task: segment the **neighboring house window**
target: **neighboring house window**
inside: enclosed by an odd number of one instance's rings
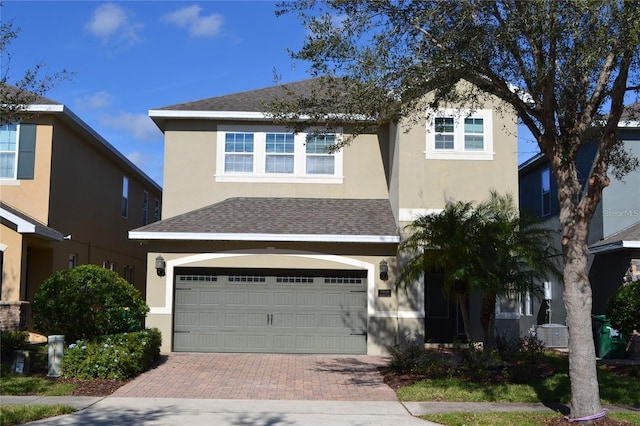
[[[306,173],[312,175],[333,175],[335,170],[335,158],[334,154],[330,152],[330,148],[335,144],[335,135],[315,135],[307,138],[306,145]]]
[[[123,276],[130,284],[134,284],[135,268],[135,267],[127,265],[125,265],[124,268]]]
[[[160,201],[157,199],[155,199],[154,204],[154,221],[159,221],[161,216],[160,209]]]
[[[330,150],[340,138],[338,134],[318,134],[292,133],[282,126],[235,125],[226,125],[218,127],[217,138],[217,161],[215,178],[217,182],[257,182],[284,183],[342,183],[342,151],[334,151]]]
[[[499,296],[496,298],[495,311],[496,319],[516,319],[522,316],[532,316],[532,304],[530,292],[523,293],[525,294],[511,293],[505,296]]]
[[[493,160],[493,139],[492,116],[491,110],[462,111],[458,110],[446,110],[435,114],[427,128],[427,141],[425,155],[426,159]]]
[[[143,198],[142,219],[142,224],[145,225],[148,223],[148,212],[149,196],[147,191],[143,191]]]
[[[128,217],[128,210],[129,188],[129,181],[128,177],[124,176],[123,175],[122,186],[122,200],[121,211],[122,217]]]
[[[548,166],[541,172],[541,197],[542,201],[541,204],[542,212],[542,216],[550,215],[551,211],[551,207],[550,206],[551,202],[550,191],[550,170]]]
[[[36,125],[32,124],[17,124],[13,123],[0,126],[0,179],[33,179],[34,175],[35,159]]]
[[[103,268],[108,269],[112,271],[115,271],[116,269],[116,263],[108,260],[105,260],[103,263]]]
[[[69,256],[69,269],[75,268],[77,266],[78,262],[78,254],[76,253],[70,253]]]
[[[294,135],[290,133],[266,133],[266,144],[265,173],[285,173],[292,174],[294,171]]]
[[[225,133],[225,172],[248,173],[252,173],[253,169],[254,135],[251,133]]]

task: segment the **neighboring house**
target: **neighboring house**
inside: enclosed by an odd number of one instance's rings
[[[41,97],[27,108],[28,114],[22,122],[2,125],[0,129],[0,255],[1,299],[4,305],[19,305],[20,301],[32,302],[39,285],[53,272],[83,264],[97,264],[116,271],[144,294],[146,290],[146,250],[139,243],[128,239],[127,231],[160,219],[162,189],[63,104]]]
[[[590,225],[589,240],[590,255],[589,264],[589,277],[593,293],[593,314],[605,314],[607,300],[623,282],[640,278],[640,170],[636,169],[619,181],[610,173],[611,184],[604,189],[602,200],[597,208]],[[543,155],[538,155],[522,165],[519,170],[520,200],[520,209],[531,213],[541,218],[553,230],[560,230],[558,217],[559,209],[557,187],[548,162]],[[511,325],[523,333],[539,324],[549,323],[564,326],[566,315],[563,300],[563,284],[556,279],[550,279],[546,284],[546,295],[543,301],[534,301],[534,317],[511,316],[515,320]],[[640,121],[626,113],[621,120],[618,131],[618,138],[623,141],[625,149],[635,157],[640,158]],[[579,177],[585,181],[590,171],[591,160],[595,154],[595,146],[586,146],[580,153],[577,161]],[[560,235],[558,231],[555,242],[556,248],[560,250]],[[639,104],[635,104],[628,111],[636,109]]]
[[[163,333],[163,351],[381,354],[399,342],[433,340],[452,341],[461,330],[455,304],[443,296],[441,276],[434,275],[406,290],[396,290],[397,250],[403,228],[420,214],[441,211],[449,200],[487,200],[490,189],[517,194],[516,115],[501,115],[490,105],[472,112],[444,111],[408,129],[393,124],[375,134],[361,134],[348,146],[334,153],[326,149],[343,135],[294,134],[265,115],[265,104],[291,93],[310,93],[314,79],[300,82],[217,97],[152,110],[148,113],[165,135],[163,220],[129,232],[130,238],[148,244],[147,302],[151,310],[146,324],[158,327]]]

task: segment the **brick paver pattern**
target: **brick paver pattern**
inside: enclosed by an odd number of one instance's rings
[[[230,399],[283,400],[397,401],[395,392],[384,383],[378,368],[386,363],[385,358],[359,355],[292,355],[270,354],[194,354],[172,353],[156,368],[144,373],[117,390],[112,396],[119,397]]]

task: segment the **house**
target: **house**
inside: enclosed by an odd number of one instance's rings
[[[604,189],[601,203],[597,208],[590,225],[589,238],[590,257],[589,262],[589,277],[593,293],[593,314],[605,314],[608,299],[623,282],[640,279],[640,170],[636,169],[628,174],[622,179],[617,179],[610,173],[611,184]],[[544,156],[539,154],[520,166],[519,171],[520,201],[520,209],[528,211],[543,220],[546,225],[555,230],[560,228],[558,217],[559,211],[557,187],[548,162]],[[535,302],[533,309],[536,315],[528,318],[512,317],[515,321],[511,326],[518,327],[522,333],[539,324],[552,324],[564,327],[566,314],[564,308],[562,283],[550,278],[545,284],[545,299],[540,302]],[[637,109],[640,104],[634,104],[622,118],[618,130],[618,137],[623,143],[625,149],[636,158],[640,158],[640,123],[630,112]],[[577,163],[579,176],[586,181],[595,151],[595,145],[587,145],[579,153]],[[555,244],[560,251],[560,236],[557,232]]]
[[[436,274],[405,290],[394,287],[398,268],[397,249],[404,227],[419,215],[442,210],[448,200],[482,200],[488,198],[490,189],[517,193],[516,116],[497,113],[494,103],[472,112],[444,110],[412,126],[390,125],[376,133],[358,135],[349,145],[335,152],[326,149],[349,132],[347,123],[336,135],[316,132],[294,133],[270,119],[264,105],[293,93],[313,93],[314,79],[153,109],[148,114],[165,135],[165,148],[163,220],[129,232],[130,238],[148,245],[147,304],[151,307],[146,323],[162,330],[164,351],[382,354],[395,344],[408,341],[453,340],[463,329],[454,304],[442,294],[442,277]]]
[[[26,108],[23,121],[5,124],[0,127],[0,268],[3,329],[17,326],[22,308],[22,328],[25,324],[27,303],[32,302],[41,282],[56,271],[82,264],[97,264],[116,271],[144,294],[146,290],[146,248],[128,238],[128,231],[160,219],[162,191],[160,187],[77,116],[65,105],[40,96]]]

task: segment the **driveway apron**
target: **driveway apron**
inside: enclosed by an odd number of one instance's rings
[[[270,354],[223,354],[171,353],[161,364],[118,389],[112,396],[118,397],[173,398],[277,400],[390,401],[397,401],[395,392],[384,383],[378,368],[386,363],[386,358],[361,355],[292,355]]]

